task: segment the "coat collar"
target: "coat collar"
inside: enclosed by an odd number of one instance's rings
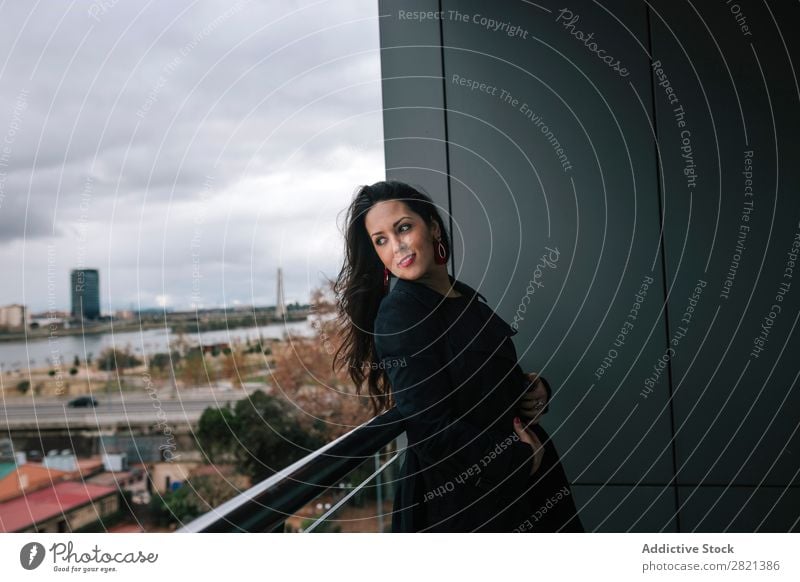
[[[397,278],[390,292],[400,291],[412,295],[422,302],[431,309],[433,309],[444,300],[444,296],[429,287],[423,283]],[[486,300],[484,296],[466,284],[453,278],[449,273],[448,275],[451,285],[460,293],[468,297],[472,298],[476,295],[486,303]]]

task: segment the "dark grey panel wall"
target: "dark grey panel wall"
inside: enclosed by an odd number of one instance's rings
[[[635,95],[649,102],[650,89],[648,63],[632,38],[619,35],[606,41],[608,52],[627,56],[628,77],[621,77],[599,60],[587,60],[573,37],[555,22],[554,15],[521,3],[509,10],[503,4],[443,2],[443,9],[521,24],[528,33],[525,38],[500,35],[479,27],[472,21],[447,20],[444,27],[446,93],[451,167],[452,206],[458,238],[457,277],[481,283],[502,317],[519,323],[517,343],[525,369],[538,370],[557,384],[548,425],[562,451],[565,466],[575,482],[601,484],[666,484],[672,475],[667,417],[658,411],[667,403],[666,388],[652,392],[645,410],[632,382],[623,381],[636,358],[656,361],[664,341],[663,320],[658,316],[661,271],[657,247],[659,229],[653,148],[640,146],[652,141],[646,114]],[[646,276],[652,300],[646,303],[621,347],[612,345]],[[646,15],[642,7],[630,5],[617,14],[632,27],[645,31]],[[609,16],[596,8],[582,11],[581,17],[607,27]],[[484,92],[459,84],[462,77],[497,88]],[[594,376],[611,349],[616,349],[613,366]],[[561,147],[569,163],[560,162],[556,147]],[[540,260],[544,254],[554,267]]]
[[[695,12],[689,3],[602,2],[578,1],[569,4],[443,0],[439,2],[380,2],[384,77],[430,74],[438,80],[385,80],[387,176],[422,183],[437,200],[449,200],[454,244],[453,275],[481,289],[502,317],[520,328],[515,341],[524,369],[542,371],[556,392],[545,425],[560,451],[586,525],[599,531],[719,531],[752,526],[774,531],[798,528],[763,508],[776,493],[754,489],[767,484],[781,491],[797,483],[797,426],[800,419],[791,342],[784,345],[797,316],[799,288],[784,300],[763,356],[747,358],[779,284],[800,214],[790,129],[796,130],[798,101],[784,47],[769,11],[752,4],[751,34],[744,36],[729,8],[719,2]],[[744,200],[744,151],[753,151],[756,199],[744,254],[727,298],[720,298],[736,247]],[[724,508],[753,492],[752,514],[738,515]],[[433,109],[399,115],[393,108],[424,102]],[[697,514],[698,499],[721,501],[707,516]],[[784,25],[798,19],[797,8],[774,14]],[[798,514],[796,488],[779,502]],[[447,150],[429,149],[432,130],[447,142]],[[438,11],[439,18],[422,18],[418,11]],[[688,128],[692,157],[682,142]],[[691,297],[699,280],[703,286],[697,301]],[[423,44],[442,48],[389,48]],[[738,494],[725,494],[725,487],[742,487]],[[757,63],[763,67],[768,94]]]
[[[399,26],[397,21],[391,18],[380,18],[382,84],[386,171],[386,179],[400,179],[423,188],[439,206],[443,215],[449,213],[445,128],[443,100],[442,68],[439,25],[434,21],[416,22],[414,26]],[[402,3],[402,10],[415,11],[430,9],[430,0],[415,0]],[[387,14],[382,4],[380,14]]]
[[[800,286],[790,276],[792,241],[800,242],[800,199],[797,194],[798,102],[790,61],[775,23],[787,31],[797,26],[798,11],[773,3],[739,2],[738,18],[725,3],[697,3],[697,11],[684,9],[678,2],[655,1],[651,15],[654,60],[661,61],[660,74],[674,90],[671,104],[664,89],[656,91],[657,119],[663,168],[667,275],[670,283],[669,324],[671,334],[687,329],[671,361],[675,404],[678,480],[681,485],[681,507],[690,529],[746,531],[762,522],[762,529],[785,532],[800,515],[798,498],[800,395],[796,387],[798,339],[796,324],[800,299]],[[683,317],[698,280],[707,281],[692,315]]]

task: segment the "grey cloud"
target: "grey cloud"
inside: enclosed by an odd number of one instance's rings
[[[0,72],[0,140],[8,128],[21,89],[26,91],[27,104],[8,160],[0,204],[0,257],[13,267],[20,243],[39,249],[42,242],[54,240],[63,254],[61,268],[66,274],[74,257],[85,250],[87,263],[102,267],[101,279],[113,277],[116,302],[123,307],[136,300],[147,306],[162,288],[175,297],[189,296],[191,286],[189,250],[204,184],[213,176],[212,208],[203,225],[202,256],[212,303],[222,300],[221,288],[247,299],[254,285],[272,299],[276,266],[284,259],[288,294],[306,294],[302,281],[338,270],[331,249],[336,237],[336,212],[349,202],[354,185],[379,179],[360,170],[381,171],[381,107],[377,20],[375,1],[326,2],[306,10],[312,2],[266,1],[241,2],[242,9],[225,14],[236,3],[208,2],[115,3],[95,4],[50,4],[36,8],[24,3],[5,3],[0,10],[0,53],[8,58]],[[0,290],[0,302],[20,301],[18,285]],[[41,306],[45,297],[31,286],[24,301]],[[44,264],[39,256],[24,267],[40,271]],[[90,239],[79,249],[81,231]],[[300,12],[269,25],[297,8]],[[282,229],[284,250],[277,254]]]

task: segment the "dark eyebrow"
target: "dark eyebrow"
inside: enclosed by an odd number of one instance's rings
[[[392,226],[396,228],[397,224],[405,218],[407,218],[411,219],[411,217],[407,216],[403,216],[394,223],[393,224]],[[371,236],[374,236],[378,234],[382,234],[382,231],[378,231],[374,233],[373,232]]]

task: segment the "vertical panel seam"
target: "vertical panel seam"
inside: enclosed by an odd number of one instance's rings
[[[656,186],[659,222],[659,240],[661,259],[662,283],[662,291],[664,299],[664,314],[666,347],[669,347],[670,336],[667,268],[666,259],[665,224],[663,212],[661,181],[661,168],[659,154],[659,136],[657,124],[656,99],[656,87],[652,64],[654,56],[651,29],[651,12],[649,3],[645,3],[648,47],[650,59],[649,74],[651,82],[651,98],[653,122],[655,162],[656,166]],[[682,532],[680,516],[680,500],[678,492],[677,475],[677,460],[673,384],[672,363],[670,358],[667,362],[667,386],[669,399],[668,404],[670,416],[671,449],[672,463],[672,483],[675,512],[676,528],[678,532]]]
[[[455,276],[455,267],[454,252],[455,240],[453,228],[453,212],[451,192],[450,166],[449,149],[449,137],[448,118],[446,76],[445,71],[444,38],[444,34],[443,19],[438,19],[439,25],[439,35],[440,57],[442,80],[442,103],[444,127],[445,169],[447,196],[448,218],[448,224],[450,236],[450,254],[451,270]],[[442,0],[437,0],[438,8],[440,15],[443,9],[442,4]]]

